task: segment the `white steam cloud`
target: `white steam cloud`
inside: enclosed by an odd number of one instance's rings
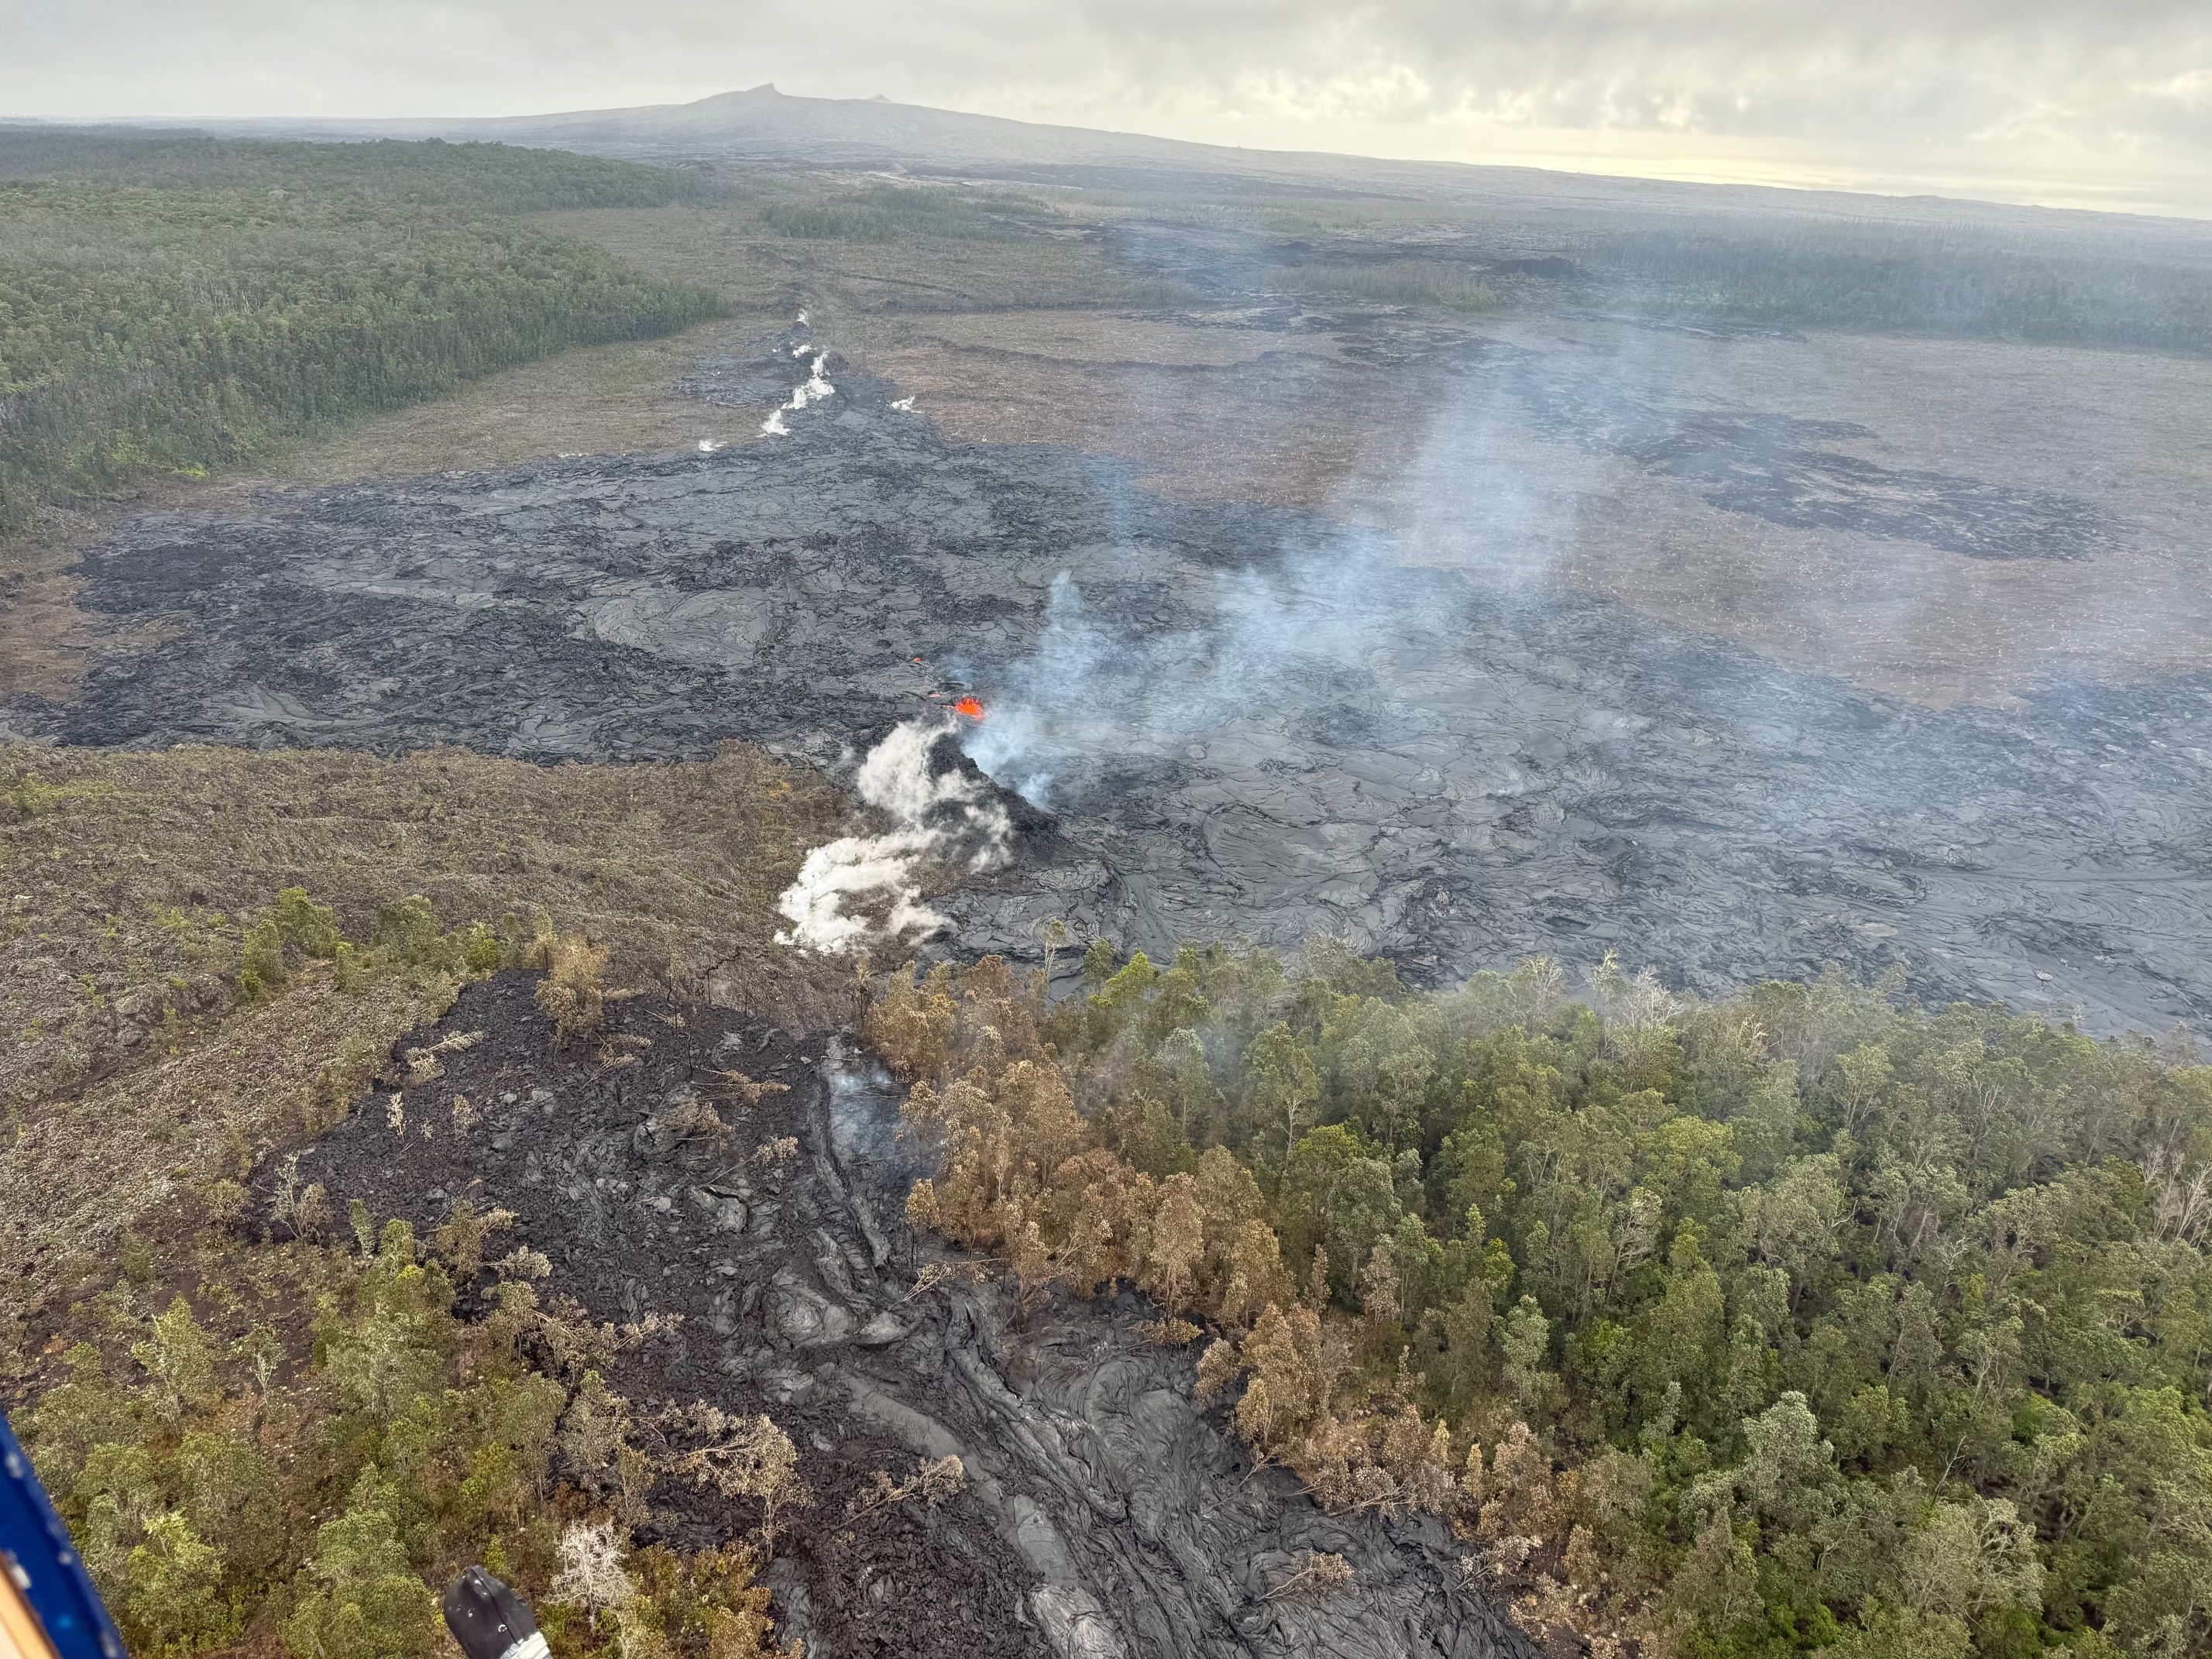
[[[1012,827],[1004,808],[977,780],[957,770],[933,774],[931,754],[951,726],[939,720],[914,720],[897,726],[870,751],[856,774],[854,788],[864,802],[886,814],[894,827],[885,834],[843,837],[809,852],[796,880],[779,898],[779,910],[793,925],[777,941],[818,951],[842,952],[867,941],[912,942],[932,936],[947,924],[921,899],[920,871],[927,861],[956,864],[978,874],[1003,862],[1008,854]]]
[[[1407,570],[1408,563],[1459,568],[1505,590],[1542,583],[1575,525],[1531,478],[1552,459],[1516,451],[1492,457],[1527,417],[1493,379],[1463,377],[1439,408],[1411,410],[1335,489],[1332,521],[1297,532],[1264,565],[1182,578],[1175,606],[1188,621],[1162,631],[1093,612],[1071,570],[1057,574],[1048,593],[1045,626],[1029,657],[988,676],[991,719],[967,735],[963,748],[988,776],[1039,806],[1050,807],[1107,758],[1169,754],[1231,726],[1255,758],[1266,756],[1285,708],[1310,708],[1346,682],[1389,683],[1377,661],[1438,624],[1449,630],[1435,585]],[[1112,611],[1114,567],[1107,565],[1099,611]]]
[[[1259,715],[1286,701],[1305,703],[1335,672],[1363,663],[1389,646],[1403,624],[1405,599],[1375,580],[1382,561],[1362,536],[1357,544],[1291,558],[1273,575],[1249,569],[1216,581],[1196,627],[1142,637],[1091,616],[1072,574],[1063,570],[1051,583],[1045,628],[1033,654],[1005,672],[993,696],[990,719],[968,733],[963,748],[989,777],[1039,805],[1048,805],[1070,760],[1158,748]]]
[[[791,398],[762,421],[759,430],[763,435],[778,436],[789,435],[790,429],[784,419],[785,413],[803,410],[809,403],[834,394],[835,388],[822,375],[827,354],[816,353],[808,381],[793,389]],[[805,342],[791,346],[789,356],[795,360],[805,357],[815,348]],[[802,309],[796,314],[795,327],[811,330],[807,311]]]
[[[788,428],[782,418],[784,414],[805,410],[810,403],[822,401],[835,394],[836,388],[823,375],[827,353],[817,353],[813,359],[808,380],[793,388],[790,399],[762,423],[763,434],[788,435]],[[803,355],[809,349],[802,346],[793,349],[793,357]]]
[[[1053,806],[1109,757],[1169,753],[1233,726],[1246,753],[1264,758],[1285,708],[1314,708],[1336,685],[1355,679],[1367,698],[1394,681],[1381,660],[1454,633],[1445,610],[1451,589],[1426,573],[1452,571],[1478,581],[1491,604],[1508,605],[1553,584],[1582,542],[1586,501],[1612,483],[1616,458],[1536,427],[1517,380],[1498,373],[1459,376],[1431,405],[1409,413],[1333,491],[1331,524],[1288,544],[1264,567],[1183,580],[1176,607],[1190,620],[1164,632],[1114,619],[1110,564],[1090,607],[1072,571],[1052,582],[1043,629],[1030,656],[981,678],[989,689],[991,719],[967,736],[964,749],[989,777],[1040,806]],[[1577,428],[1600,440],[1636,416],[1671,437],[1701,400],[1666,396],[1670,361],[1646,362],[1632,333],[1605,357],[1528,365]]]
[[[809,380],[794,389],[787,408],[795,410],[805,408],[809,402],[824,399],[835,393],[835,387],[823,378],[823,371],[826,362],[826,354],[817,352],[811,364]]]

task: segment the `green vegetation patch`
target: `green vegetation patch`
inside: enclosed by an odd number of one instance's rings
[[[589,245],[549,234],[512,216],[524,210],[609,204],[656,205],[701,187],[669,173],[554,153],[444,144],[281,145],[15,133],[1,133],[0,264],[0,531],[19,527],[52,495],[105,491],[149,471],[193,475],[249,457],[276,440],[448,392],[467,380],[573,345],[664,335],[719,313],[707,290],[647,276]]]
[[[2081,244],[1878,227],[1808,228],[1774,236],[1660,229],[1601,239],[1582,255],[1599,273],[1626,281],[1636,306],[1662,315],[1769,324],[2190,352],[2212,351],[2212,268],[2132,257],[2123,243],[2100,252]]]
[[[1605,965],[1577,1000],[1545,962],[1440,995],[1408,993],[1389,967],[1320,948],[1295,975],[1267,952],[1185,948],[1165,969],[1097,944],[1085,961],[1089,993],[1054,1006],[996,962],[895,980],[868,1018],[868,1038],[914,1085],[908,1113],[944,1135],[945,1164],[908,1201],[910,1218],[1004,1259],[1026,1297],[1133,1283],[1155,1297],[1166,1342],[1216,1331],[1198,1376],[1259,1452],[1297,1468],[1321,1502],[1346,1510],[1419,1506],[1451,1516],[1531,1626],[1707,1659],[2200,1654],[2212,1634],[2212,1073],[2184,1046],[2094,1040],[2037,1017],[1962,1005],[1932,1014],[1836,976],[1700,1005]]]
[[[343,1218],[319,1188],[280,1188],[286,1243],[249,1241],[216,1206],[160,1257],[140,1243],[112,1284],[72,1310],[36,1364],[35,1405],[14,1419],[132,1653],[174,1659],[218,1650],[289,1654],[295,1659],[427,1659],[451,1650],[438,1620],[438,1591],[466,1565],[483,1563],[531,1600],[555,1655],[744,1659],[774,1654],[766,1592],[752,1581],[766,1558],[766,1535],[695,1552],[629,1545],[647,1491],[671,1473],[667,1437],[603,1379],[623,1353],[665,1334],[665,1325],[595,1326],[568,1298],[539,1299],[545,1258],[501,1239],[510,1216],[459,1204],[428,1241],[397,1219],[380,1225],[356,1200]],[[765,1418],[738,1422],[747,1446],[791,1455],[788,1441]]]
[[[677,202],[720,198],[720,190],[698,174],[550,150],[479,143],[414,142],[318,143],[234,140],[143,131],[0,127],[0,179],[96,180],[185,191],[284,191],[289,193],[353,194],[379,206],[404,203],[490,213],[516,213],[591,207],[656,207]]]

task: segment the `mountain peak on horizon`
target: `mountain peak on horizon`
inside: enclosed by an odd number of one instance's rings
[[[1578,211],[1784,213],[1826,218],[1974,222],[2023,228],[2051,222],[2054,213],[2080,224],[2152,218],[2133,213],[2044,208],[1936,195],[1899,196],[1826,186],[1712,182],[1570,171],[1507,162],[1428,160],[1258,149],[951,110],[888,98],[785,94],[772,80],[682,103],[497,117],[196,122],[202,129],[262,136],[393,137],[489,139],[659,161],[759,160],[961,171],[1018,182],[1109,183],[1118,188],[1228,191],[1316,187],[1524,210],[1540,202]],[[2212,222],[2154,220],[2199,245],[2212,236]]]

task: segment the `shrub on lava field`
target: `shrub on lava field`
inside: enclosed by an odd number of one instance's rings
[[[276,920],[268,917],[246,931],[241,940],[240,965],[236,988],[241,1000],[256,1001],[284,983],[289,975],[283,960],[281,934]]]
[[[797,1477],[796,1450],[787,1436],[765,1414],[750,1417],[729,1413],[702,1401],[686,1408],[666,1407],[653,1419],[656,1427],[677,1439],[699,1442],[687,1448],[672,1443],[657,1462],[672,1476],[716,1492],[725,1498],[746,1498],[761,1504],[760,1537],[772,1547],[780,1510],[810,1505],[813,1493]]]
[[[402,902],[384,906],[378,912],[371,933],[373,945],[389,957],[410,965],[453,973],[484,973],[500,966],[502,952],[496,933],[479,921],[447,932],[439,929],[436,915],[428,900],[417,894]]]
[[[862,1027],[863,1038],[900,1078],[910,1079],[931,1077],[945,1067],[958,1014],[950,964],[942,965],[919,981],[910,963],[870,1006]]]
[[[313,901],[304,888],[295,886],[282,889],[273,910],[242,934],[238,987],[240,1000],[251,1002],[271,994],[289,978],[284,951],[289,945],[310,957],[328,959],[338,957],[344,946],[335,911]],[[412,900],[410,904],[428,908],[422,900]]]
[[[325,959],[336,957],[342,939],[334,909],[312,901],[304,887],[294,886],[281,890],[270,920],[284,943],[295,945],[312,957]]]
[[[307,1571],[314,1585],[282,1628],[285,1645],[301,1659],[424,1659],[435,1644],[429,1588],[413,1572],[392,1512],[400,1506],[398,1495],[372,1465],[360,1474],[344,1513],[318,1528],[316,1548]]]
[[[526,965],[541,969],[544,975],[535,994],[537,1006],[556,1022],[556,1041],[562,1043],[598,1031],[604,1025],[606,995],[603,981],[610,952],[605,945],[595,945],[581,935],[556,933],[549,929],[539,935],[526,956]]]

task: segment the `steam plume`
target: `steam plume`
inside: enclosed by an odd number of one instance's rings
[[[919,870],[927,860],[959,865],[974,873],[989,870],[1007,857],[1012,826],[1005,810],[976,780],[957,770],[932,771],[933,755],[951,725],[925,719],[899,725],[872,750],[855,775],[854,789],[864,802],[887,815],[894,827],[885,834],[843,837],[809,852],[796,881],[780,896],[778,908],[793,926],[777,940],[815,951],[841,952],[872,938],[908,943],[929,937],[946,925],[945,918],[921,902]]]
[[[1217,580],[1195,626],[1139,638],[1091,617],[1071,572],[1062,571],[1050,586],[1045,628],[1033,654],[1005,672],[992,699],[992,718],[967,734],[965,750],[991,778],[1040,805],[1049,805],[1072,761],[1166,744],[1250,718],[1285,699],[1303,704],[1336,672],[1360,664],[1398,635],[1406,600],[1374,581],[1380,560],[1362,544],[1295,556],[1270,575],[1250,569]]]
[[[1240,727],[1255,753],[1267,753],[1285,710],[1316,708],[1333,687],[1356,682],[1364,698],[1394,678],[1382,665],[1415,637],[1450,639],[1454,631],[1431,570],[1454,571],[1480,584],[1488,604],[1510,606],[1547,587],[1580,542],[1582,500],[1603,481],[1590,448],[1618,444],[1624,409],[1635,409],[1658,435],[1673,440],[1680,416],[1649,385],[1658,373],[1626,351],[1605,362],[1559,367],[1511,358],[1507,371],[1457,376],[1431,408],[1407,418],[1412,437],[1371,448],[1334,493],[1334,527],[1299,531],[1265,565],[1186,581],[1178,628],[1141,629],[1093,613],[1071,571],[1053,580],[1043,629],[1030,655],[1002,669],[970,673],[991,687],[992,720],[966,737],[965,750],[989,776],[1041,806],[1071,804],[1084,775],[1108,762]],[[1561,424],[1578,441],[1566,441],[1529,414],[1532,398],[1572,405]]]
[[[788,435],[788,428],[781,417],[787,413],[804,410],[811,402],[818,402],[835,394],[836,387],[825,379],[823,372],[826,362],[826,353],[817,353],[813,359],[808,380],[793,388],[789,401],[770,414],[762,425],[763,434]],[[806,348],[803,346],[793,350],[793,356],[803,355]]]
[[[791,400],[785,407],[793,410],[803,409],[811,401],[819,401],[834,394],[836,389],[824,377],[823,372],[826,361],[826,354],[817,353],[813,360],[808,381],[793,389]]]

